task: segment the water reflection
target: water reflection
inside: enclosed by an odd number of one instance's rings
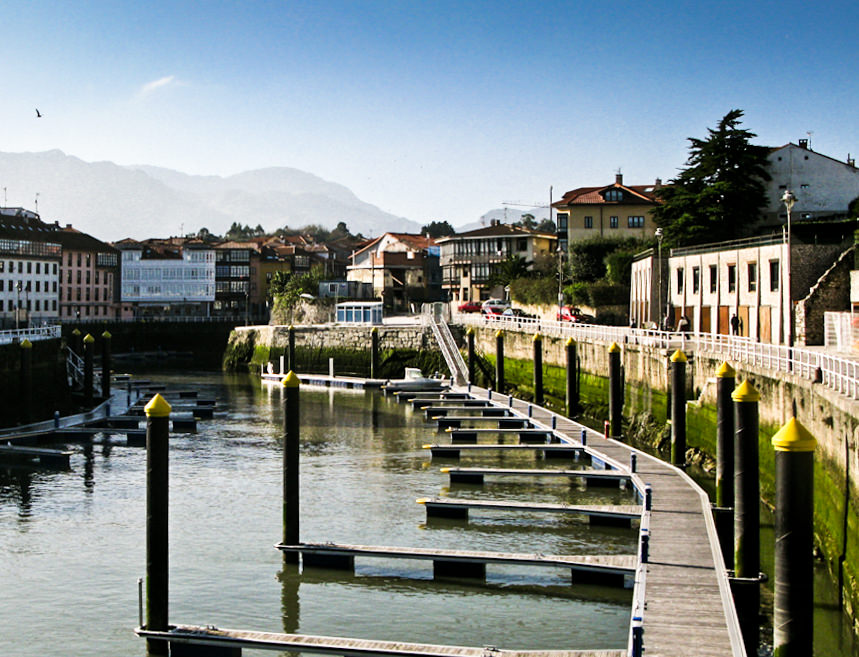
[[[299,589],[302,578],[298,564],[283,562],[283,570],[276,575],[281,584],[281,611],[283,632],[290,634],[298,633],[300,626],[300,606]]]

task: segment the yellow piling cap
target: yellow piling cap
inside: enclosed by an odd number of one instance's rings
[[[20,342],[20,347],[26,349],[30,349],[32,348],[32,344],[29,340],[25,338],[24,340]]]
[[[760,394],[746,379],[741,385],[732,392],[732,400],[738,402],[760,402]]]
[[[423,444],[422,447],[422,449],[431,449],[433,445],[431,444]]]
[[[442,473],[449,473],[451,469],[452,468],[446,467],[445,468],[441,468],[440,471]]]
[[[109,339],[113,337],[112,336],[110,332],[106,330],[105,330],[102,335],[101,337],[105,339]]]
[[[621,349],[617,343],[613,342],[610,346],[608,350],[609,353],[618,353],[622,350]]]
[[[371,334],[378,334],[378,329],[377,327],[373,327],[371,330]]]
[[[287,374],[281,381],[281,385],[284,387],[299,387],[300,383],[300,379],[291,369]]]
[[[500,329],[496,331],[496,338],[503,337],[504,334],[503,330]]]
[[[771,441],[776,451],[793,452],[813,452],[816,447],[817,441],[807,429],[793,416],[774,436]]]
[[[717,371],[716,376],[719,378],[736,378],[736,372],[734,368],[725,360],[721,365]]]
[[[293,325],[289,325],[288,330],[293,331],[295,327]]]
[[[428,498],[420,498],[416,499],[416,501],[417,504],[426,504],[426,503],[428,500]]]
[[[168,417],[172,409],[171,405],[159,394],[156,394],[146,405],[144,408],[147,417]]]
[[[466,333],[468,335],[474,335],[475,333],[475,332],[474,328],[470,326],[467,330]]]
[[[571,337],[570,337],[566,340],[565,344],[566,346],[570,346],[575,344],[575,340]]]
[[[73,328],[72,334],[77,336],[81,334],[81,332],[79,329],[75,328],[74,330]]]
[[[687,358],[682,350],[678,349],[672,354],[671,358],[671,362],[683,362],[683,363],[687,362]]]
[[[83,342],[87,344],[91,344],[91,343],[95,342],[95,338],[90,334],[89,333],[83,338]]]
[[[542,335],[538,332],[536,333],[535,333],[533,337],[533,341],[541,341],[542,339]]]

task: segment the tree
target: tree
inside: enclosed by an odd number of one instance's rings
[[[759,218],[767,202],[764,182],[771,178],[766,169],[768,148],[749,143],[755,134],[740,127],[743,110],[733,109],[721,119],[716,129],[708,129],[708,139],[689,138],[690,147],[685,169],[666,186],[660,188],[657,193],[662,203],[654,209],[653,216],[657,225],[663,228],[666,245],[694,244],[743,237]]]
[[[455,229],[446,221],[433,221],[421,228],[421,232],[432,238],[444,237],[456,234],[455,233]]]
[[[511,254],[504,260],[493,266],[488,281],[491,286],[500,285],[509,285],[513,280],[530,277],[531,273],[529,270],[530,263],[521,256],[515,254]]]
[[[550,219],[546,218],[539,223],[536,228],[537,232],[552,234],[556,234],[556,226],[555,222]]]

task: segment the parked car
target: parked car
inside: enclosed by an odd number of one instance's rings
[[[493,306],[484,306],[481,311],[481,315],[489,319],[501,319],[502,315],[503,309]]]
[[[533,319],[537,319],[535,315],[527,313],[521,309],[512,307],[506,309],[501,313],[503,318]]]
[[[482,311],[486,314],[488,309],[491,313],[499,314],[508,308],[510,308],[510,303],[502,299],[494,298],[490,298],[482,303]]]
[[[580,323],[591,324],[595,323],[595,318],[591,315],[582,312],[580,308],[576,307],[563,306],[556,315],[556,319],[563,322]]]
[[[458,306],[458,311],[464,313],[481,312],[482,308],[482,304],[477,301],[468,301],[463,303]]]

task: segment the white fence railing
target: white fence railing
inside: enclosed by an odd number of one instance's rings
[[[498,318],[466,313],[454,313],[451,323],[527,332],[539,332],[545,335],[563,338],[570,337],[578,341],[608,344],[634,344],[668,350],[681,349],[730,361],[735,364],[747,364],[776,372],[782,372],[819,383],[853,399],[859,399],[859,360],[852,359],[831,351],[762,343],[746,337],[705,333],[684,333],[611,326],[588,325],[527,318]]]
[[[9,344],[15,342],[20,342],[27,338],[31,342],[38,340],[61,338],[61,327],[58,325],[33,328],[0,331],[0,344]]]

